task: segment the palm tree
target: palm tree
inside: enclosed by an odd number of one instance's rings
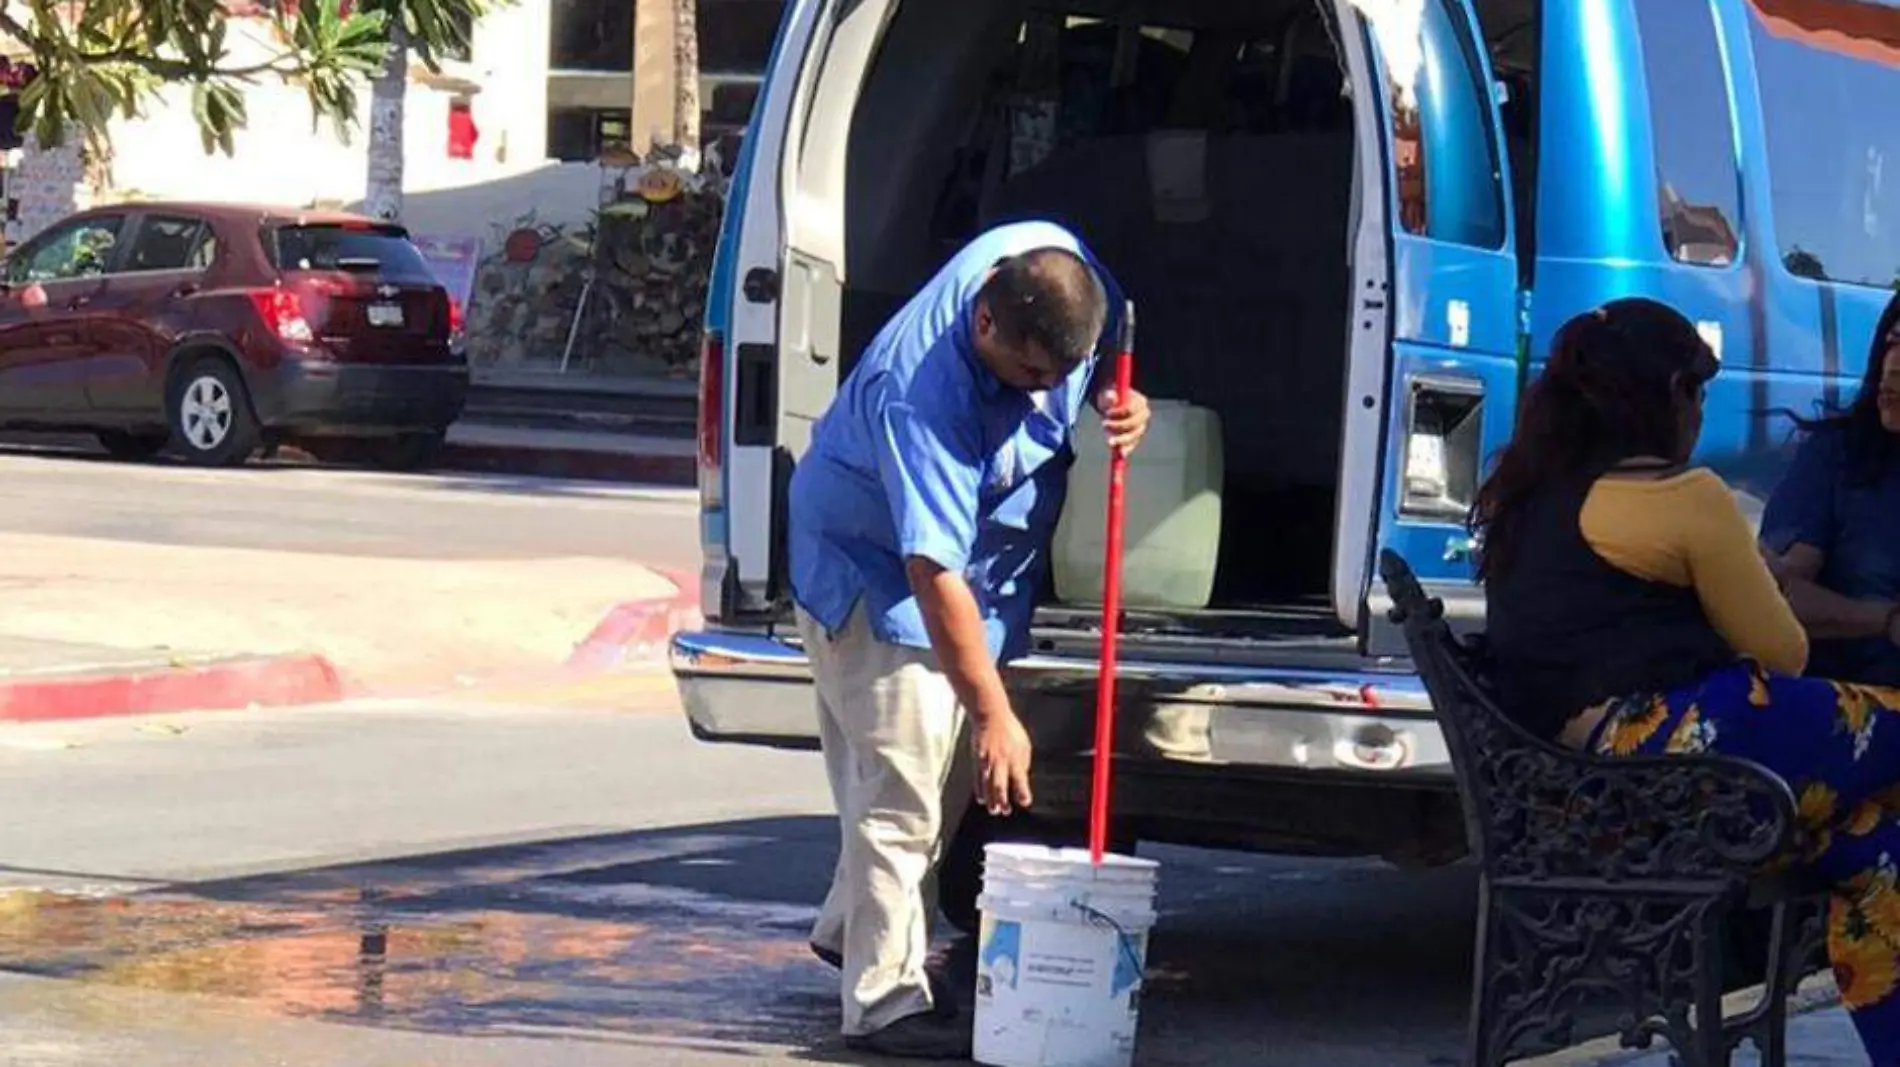
[[[400,218],[403,200],[405,103],[411,52],[433,72],[438,71],[441,56],[467,54],[476,20],[493,8],[490,0],[364,0],[363,10],[382,13],[387,29],[387,45],[383,65],[371,83],[367,178],[364,205],[365,214],[392,221]]]
[[[673,140],[678,149],[693,154],[699,149],[701,108],[697,28],[697,0],[674,0],[673,13],[674,66],[676,74]]]

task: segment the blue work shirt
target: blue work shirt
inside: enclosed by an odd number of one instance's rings
[[[1050,222],[1011,223],[985,232],[958,252],[878,333],[814,429],[809,451],[798,463],[790,485],[788,546],[792,591],[798,604],[832,634],[841,629],[862,598],[876,637],[886,643],[929,649],[930,640],[904,568],[907,557],[922,556],[964,576],[979,602],[991,654],[1004,662],[1024,654],[1051,537],[1065,497],[1071,434],[1088,393],[1101,348],[1115,336],[1119,296],[1114,281],[1074,235]],[[1096,351],[1055,387],[1031,394],[1006,385],[982,363],[975,348],[973,314],[976,298],[991,268],[1002,258],[1042,248],[1067,249],[1095,266],[1109,297],[1109,320]]]
[[[1844,431],[1828,426],[1809,434],[1765,507],[1761,528],[1763,542],[1780,553],[1799,542],[1823,551],[1826,563],[1817,581],[1825,588],[1853,599],[1900,600],[1900,463],[1891,463],[1878,482],[1866,484],[1850,465]],[[1900,652],[1884,635],[1862,638],[1812,640],[1808,675],[1871,684],[1900,685]]]

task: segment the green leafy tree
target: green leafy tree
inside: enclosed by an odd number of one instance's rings
[[[20,93],[20,126],[46,145],[64,144],[75,136],[101,143],[113,118],[138,118],[164,85],[189,85],[205,152],[234,153],[233,134],[247,124],[244,87],[275,79],[302,85],[312,105],[313,129],[327,118],[341,138],[348,139],[359,119],[358,86],[386,74],[396,53],[405,67],[411,52],[435,70],[439,56],[467,48],[469,28],[486,6],[485,0],[384,0],[352,4],[347,0],[295,0],[270,5],[267,55],[239,57],[233,50],[231,13],[225,0],[85,0],[80,4],[45,0],[0,0],[0,30],[24,49],[37,74]]]

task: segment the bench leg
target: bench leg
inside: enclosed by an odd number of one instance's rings
[[[1614,1008],[1625,1047],[1646,1048],[1659,1036],[1668,1039],[1682,1067],[1716,1067],[1729,1063],[1730,1044],[1722,1022],[1722,922],[1728,911],[1716,894],[1649,894],[1604,887],[1549,889],[1538,886],[1496,887],[1482,882],[1466,1067],[1494,1067],[1573,1044],[1576,1022],[1593,1004]]]

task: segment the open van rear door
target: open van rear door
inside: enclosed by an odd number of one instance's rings
[[[1509,439],[1520,382],[1520,291],[1509,168],[1497,93],[1475,14],[1463,0],[1424,0],[1417,26],[1406,26],[1399,12],[1410,5],[1367,4],[1356,22],[1378,67],[1385,189],[1384,233],[1390,248],[1389,290],[1358,281],[1351,406],[1347,463],[1372,446],[1362,419],[1375,412],[1378,424],[1376,462],[1357,465],[1358,478],[1379,471],[1371,492],[1373,537],[1353,542],[1342,523],[1341,553],[1358,551],[1355,584],[1364,598],[1360,624],[1369,654],[1403,654],[1403,641],[1384,616],[1391,600],[1371,581],[1372,561],[1380,545],[1401,553],[1458,622],[1481,618],[1482,594],[1471,582],[1473,567],[1465,519],[1486,462]],[[1374,390],[1371,368],[1361,368],[1362,334],[1377,335],[1383,326],[1391,341],[1381,388]]]
[[[723,574],[713,575],[710,561],[702,602],[721,606],[712,616],[732,621],[769,617],[785,604],[784,503],[792,466],[809,446],[812,426],[830,405],[838,387],[844,258],[842,204],[847,134],[858,87],[882,26],[886,4],[842,4],[835,0],[794,0],[787,9],[748,147],[749,163],[735,184],[744,198],[734,257],[728,348],[730,433],[724,480],[724,538],[707,531],[709,562],[724,544]]]

